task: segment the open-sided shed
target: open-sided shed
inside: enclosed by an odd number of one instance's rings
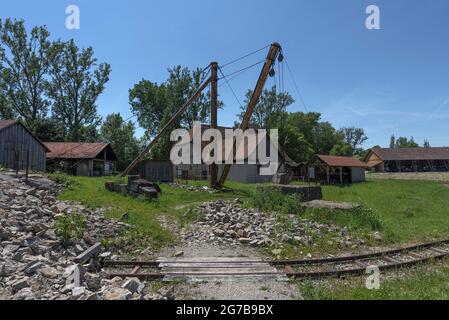
[[[98,176],[111,175],[114,170],[117,158],[110,144],[104,143],[85,143],[75,142],[68,143],[64,142],[60,143],[48,142],[45,144],[51,152],[47,154],[47,158],[50,165],[54,168],[58,166],[62,167],[71,174],[79,176]]]
[[[351,157],[332,156],[324,155],[315,155],[313,159],[309,163],[309,178],[328,184],[341,184],[363,182],[365,181],[365,170],[367,165],[355,158]]]

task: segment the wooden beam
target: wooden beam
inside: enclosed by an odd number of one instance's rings
[[[163,135],[167,133],[167,132],[176,121],[179,120],[182,115],[185,111],[200,95],[204,89],[208,86],[212,79],[209,77],[200,87],[186,103],[178,110],[176,114],[172,116],[172,117],[160,131],[157,135],[151,142],[133,161],[126,169],[121,175],[123,177],[129,174],[130,172],[145,155],[151,151],[154,146]]]
[[[77,263],[83,263],[88,260],[94,256],[99,254],[101,250],[101,243],[96,243],[96,244],[92,246],[75,258],[74,262]]]
[[[281,50],[281,46],[277,43],[273,43],[271,46],[265,62],[257,82],[251,98],[249,102],[240,127],[241,131],[246,131],[249,126],[250,120],[261,95],[270,71],[275,62],[276,59]],[[218,184],[218,187],[223,187],[228,175],[232,165],[230,164],[225,164],[221,177]],[[235,161],[236,151],[236,143],[234,140],[233,146],[232,163]]]
[[[211,90],[210,113],[211,122],[210,129],[217,129],[218,123],[217,115],[218,103],[218,62],[211,62]],[[210,187],[213,188],[217,188],[218,180],[217,164],[214,163],[210,165],[209,169]],[[216,150],[213,151],[216,152]]]

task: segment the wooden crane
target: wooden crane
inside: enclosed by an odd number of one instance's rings
[[[218,69],[219,67],[217,62],[212,62],[209,67],[211,68],[211,76],[204,81],[199,88],[193,95],[170,119],[150,143],[132,162],[121,175],[122,177],[128,175],[131,171],[142,159],[145,155],[149,153],[163,135],[165,135],[174,123],[179,120],[182,115],[196,100],[207,86],[211,83],[211,104],[210,106],[211,128],[216,130],[218,122],[217,119],[218,97]],[[240,128],[244,131],[248,129],[249,123],[253,113],[274,63],[281,52],[281,46],[277,43],[273,43],[270,48],[263,67],[244,116]],[[230,163],[225,165],[220,180],[217,181],[218,174],[217,165],[213,163],[210,167],[210,186],[213,188],[222,188],[228,176],[231,167]],[[235,159],[236,149],[236,144],[234,141],[233,152],[233,163]]]

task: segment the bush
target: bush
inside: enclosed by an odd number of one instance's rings
[[[70,214],[57,217],[54,226],[56,235],[62,239],[63,243],[67,243],[73,240],[82,238],[87,224],[87,219],[83,215],[76,213],[72,213],[74,214]]]
[[[304,210],[300,203],[299,197],[294,195],[285,195],[275,188],[263,186],[258,186],[251,196],[250,201],[251,205],[262,211],[266,211],[269,212],[273,211],[284,214],[301,214]]]
[[[69,188],[75,184],[75,181],[73,177],[63,173],[51,173],[53,174],[49,174],[49,178],[50,178],[55,182],[60,185],[61,185],[66,188]]]
[[[318,221],[325,223],[333,222],[343,226],[349,226],[355,229],[367,229],[371,231],[380,231],[384,229],[384,225],[378,214],[377,214],[371,209],[360,206],[349,210],[340,210],[318,209],[311,209],[307,211],[307,215],[311,218]]]

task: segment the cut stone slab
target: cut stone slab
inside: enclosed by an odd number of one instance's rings
[[[337,209],[342,210],[350,210],[355,208],[360,207],[360,204],[354,203],[342,202],[338,202],[319,200],[314,200],[312,201],[307,202],[300,204],[304,207],[308,208],[327,209],[333,210]]]

